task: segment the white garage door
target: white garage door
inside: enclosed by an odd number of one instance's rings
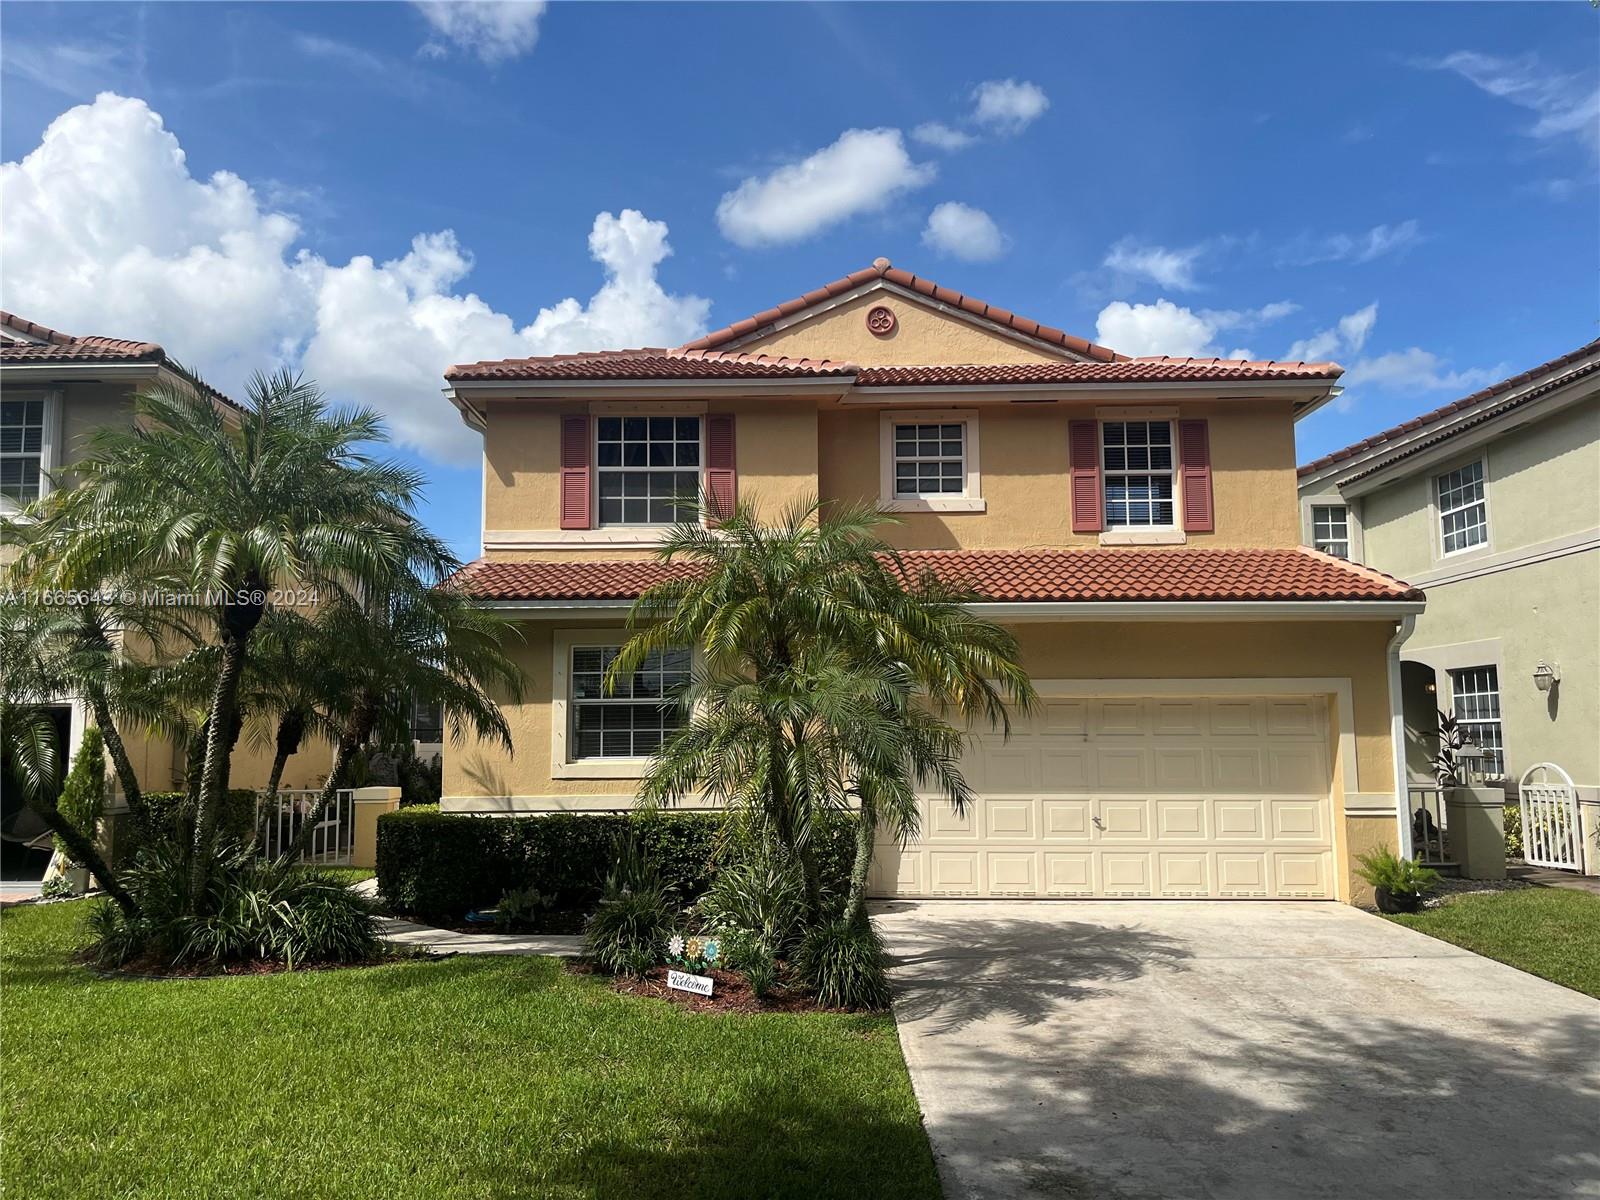
[[[1037,714],[1016,723],[1010,740],[981,734],[964,762],[967,778],[980,798],[959,817],[937,798],[923,800],[922,837],[908,847],[880,846],[875,859],[875,894],[888,897],[958,897],[1332,898],[1333,893],[1328,719],[1321,697],[1112,697],[1044,700]]]

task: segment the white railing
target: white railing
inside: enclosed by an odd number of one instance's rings
[[[1408,787],[1408,807],[1410,815],[1414,856],[1426,863],[1442,863],[1447,861],[1445,853],[1445,820],[1444,789],[1436,786],[1413,785]]]
[[[1554,763],[1540,763],[1528,768],[1518,784],[1524,860],[1529,864],[1565,870],[1582,871],[1582,862],[1576,790],[1569,775]]]
[[[263,793],[257,799],[257,851],[264,857],[275,858],[287,850],[315,809],[321,789],[280,790],[274,797]],[[353,833],[353,793],[351,789],[339,789],[323,816],[314,827],[301,862],[332,865],[349,863]]]

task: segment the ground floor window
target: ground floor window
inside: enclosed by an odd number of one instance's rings
[[[1463,732],[1470,742],[1484,752],[1480,768],[1487,777],[1504,776],[1504,751],[1497,666],[1487,665],[1450,671],[1454,712]]]
[[[621,648],[615,645],[585,645],[573,647],[570,673],[571,759],[642,758],[654,753],[667,735],[682,725],[682,714],[676,698],[689,679],[690,653],[687,649],[675,649],[650,655],[636,672],[624,679],[609,694],[605,688],[605,674]]]

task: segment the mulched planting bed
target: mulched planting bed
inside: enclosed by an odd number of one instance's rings
[[[639,978],[617,976],[611,979],[612,989],[620,993],[666,1000],[690,1011],[712,1013],[782,1013],[843,1011],[819,1006],[812,995],[802,990],[778,986],[764,998],[757,998],[742,974],[713,968],[705,972],[714,982],[713,996],[709,997],[669,988],[667,984],[668,967],[658,966]],[[569,973],[583,975],[603,975],[592,963],[574,959],[565,966]]]

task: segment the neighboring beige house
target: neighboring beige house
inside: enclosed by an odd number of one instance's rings
[[[85,439],[99,427],[133,422],[133,396],[140,388],[163,382],[174,383],[188,380],[159,344],[131,339],[66,334],[7,312],[0,312],[0,515],[12,515],[59,484]],[[183,762],[176,761],[173,746],[163,739],[130,736],[125,739],[142,786],[154,790],[171,789],[181,777]],[[325,746],[303,750],[290,761],[284,776],[286,787],[310,786],[324,779],[332,752]],[[241,741],[233,761],[232,783],[240,788],[266,783],[272,756]],[[87,718],[82,702],[63,697],[58,717],[74,754]],[[231,411],[237,407],[221,393],[210,390],[216,404]]]
[[[1569,773],[1583,798],[1593,800],[1600,788],[1600,340],[1299,468],[1302,533],[1306,544],[1410,581],[1427,591],[1427,606],[1401,646],[1409,772],[1413,780],[1429,782],[1437,708],[1455,712],[1485,754],[1485,773],[1515,784],[1529,766],[1551,761]]]
[[[900,520],[884,531],[915,563],[968,583],[984,598],[975,609],[1013,627],[1044,703],[1005,740],[979,730],[964,765],[979,798],[961,818],[930,796],[917,842],[880,847],[872,886],[877,895],[966,897],[1361,898],[1352,857],[1377,844],[1404,845],[1397,632],[1423,608],[1420,592],[1383,574],[1300,546],[1293,425],[1336,394],[1337,364],[1127,357],[879,261],[685,346],[469,363],[447,372],[448,395],[465,422],[484,433],[484,554],[458,577],[479,600],[517,618],[528,697],[505,707],[516,753],[470,738],[445,761],[443,808],[453,812],[532,813],[629,809],[650,754],[679,718],[661,698],[687,677],[688,649],[653,660],[622,696],[599,689],[632,600],[667,569],[652,556],[684,490],[751,499],[768,511],[802,497],[875,502]]]

